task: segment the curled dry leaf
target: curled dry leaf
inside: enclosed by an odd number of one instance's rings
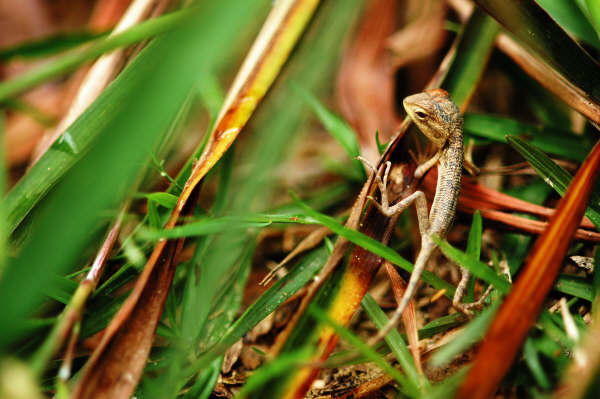
[[[226,374],[230,372],[233,366],[239,358],[243,348],[244,344],[242,339],[240,339],[235,343],[225,352],[221,369],[222,373]]]

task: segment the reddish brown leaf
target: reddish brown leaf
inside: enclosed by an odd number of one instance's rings
[[[421,375],[423,375],[419,346],[418,329],[416,321],[416,314],[414,301],[412,298],[402,315],[403,323],[405,327],[407,338],[417,371]],[[400,303],[405,292],[407,283],[400,275],[397,270],[389,261],[385,261],[384,265],[390,279],[396,303]]]
[[[374,163],[378,160],[379,154],[375,139],[375,134],[378,130],[382,143],[389,140],[397,123],[397,119],[394,110],[394,101],[393,70],[388,52],[386,50],[386,40],[395,31],[397,0],[375,0],[370,1],[355,40],[344,56],[338,77],[336,91],[337,98],[341,111],[345,118],[357,131],[362,155]]]
[[[547,295],[553,285],[573,235],[584,213],[592,186],[596,179],[600,162],[600,142],[598,142],[574,178],[545,231],[536,242],[525,267],[499,311],[487,333],[466,379],[457,393],[457,398],[483,399],[491,396],[508,370],[528,332],[538,316]]]
[[[528,234],[541,234],[547,227],[547,222],[533,220],[505,212],[506,211],[525,213],[548,219],[555,213],[554,209],[545,207],[530,203],[486,187],[476,183],[474,179],[463,177],[458,207],[460,211],[473,214],[478,209],[482,216],[499,224]],[[582,228],[596,228],[588,218],[581,218],[581,228],[576,230],[574,238],[580,240],[600,242],[600,233]],[[424,179],[423,187],[429,199],[435,194],[437,171],[433,168]]]

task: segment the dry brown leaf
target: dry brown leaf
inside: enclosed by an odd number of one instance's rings
[[[244,346],[242,339],[239,339],[225,352],[221,368],[221,372],[225,374],[229,373],[239,358],[241,353]]]
[[[444,26],[446,11],[445,2],[438,0],[427,0],[418,3],[421,9],[418,17],[400,30],[392,35],[387,40],[387,45],[393,53],[392,61],[395,68],[399,68],[409,63],[426,57],[435,53],[442,45],[446,36],[446,32]]]
[[[379,159],[379,152],[376,143],[375,134],[378,130],[382,143],[388,141],[391,137],[398,122],[394,110],[394,83],[393,76],[394,72],[386,46],[386,40],[396,28],[396,14],[397,0],[371,0],[369,4],[354,42],[344,55],[338,76],[336,88],[336,96],[341,111],[346,120],[356,129],[362,156],[366,158],[373,164]]]

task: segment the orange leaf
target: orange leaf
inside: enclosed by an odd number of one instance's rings
[[[556,213],[551,218],[548,228],[537,240],[524,269],[499,311],[485,337],[467,377],[457,394],[456,398],[487,398],[491,396],[508,370],[528,332],[535,321],[556,278],[573,235],[584,213],[592,186],[596,179],[600,162],[600,142],[598,142],[573,180],[564,197],[559,203]]]
[[[183,240],[169,241],[161,239],[157,243],[131,293],[105,330],[100,343],[88,361],[83,376],[76,387],[74,397],[130,397],[144,368],[154,335],[171,282],[178,252],[183,245]],[[177,224],[181,216],[192,212],[203,178],[224,154],[234,141],[274,81],[317,6],[319,0],[280,0],[274,6],[230,89],[203,154],[191,173],[164,229],[171,229]]]

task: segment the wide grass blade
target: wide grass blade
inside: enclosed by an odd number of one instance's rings
[[[544,180],[547,183],[560,195],[564,196],[567,189],[572,180],[571,174],[563,168],[557,164],[545,154],[534,146],[517,137],[511,136],[507,136],[508,143],[520,153],[531,165]],[[600,228],[600,197],[593,190],[590,195],[590,201],[586,209],[585,214],[599,230]]]
[[[0,49],[0,61],[6,62],[13,58],[22,58],[27,59],[45,57],[73,48],[105,35],[105,33],[96,33],[89,31],[74,31],[55,34],[50,36],[35,40]]]
[[[592,146],[586,139],[571,132],[549,126],[540,126],[523,123],[509,118],[492,115],[469,113],[464,116],[464,126],[465,134],[492,140],[498,142],[505,143],[507,135],[518,135],[543,151],[553,154],[560,157],[580,162],[584,160]]]
[[[66,55],[53,62],[4,83],[0,84],[0,102],[6,100],[46,81],[68,73],[84,62],[117,48],[133,44],[177,27],[195,14],[195,10],[183,10],[141,23],[120,34],[107,38],[99,39],[89,47],[81,51]]]
[[[532,55],[520,48],[515,48],[514,44],[508,42],[506,37],[500,45],[507,51],[512,58],[516,58],[518,63],[525,66],[526,71],[566,102],[594,122],[600,123],[598,112],[600,101],[600,68],[597,62],[574,41],[561,28],[534,0],[527,0],[518,2],[498,0],[476,0],[476,4],[492,16],[521,42],[526,47],[539,58],[531,59]]]
[[[97,137],[94,147],[83,156],[76,169],[72,169],[35,216],[36,229],[17,257],[10,264],[0,280],[0,302],[4,307],[1,318],[5,326],[0,337],[0,345],[2,349],[23,332],[26,320],[41,299],[42,287],[46,286],[54,274],[61,274],[73,267],[81,250],[99,226],[102,213],[118,205],[127,193],[128,185],[134,178],[161,136],[166,130],[199,73],[208,66],[202,54],[212,51],[215,42],[195,41],[198,31],[189,22],[176,31],[154,42],[141,53],[122,76],[122,83],[113,85],[113,92],[121,100],[104,104],[101,115],[96,111],[96,115],[104,121],[93,126],[79,125],[82,130],[92,129]],[[17,205],[21,218],[41,196],[35,187],[33,192],[26,190],[18,193],[28,196],[25,203],[15,204],[12,197],[3,202],[8,212],[16,210],[10,204]],[[41,164],[50,169],[55,165],[63,173],[68,169],[52,162]],[[39,169],[34,180],[40,182],[49,177]],[[72,164],[76,157],[63,153],[62,159]],[[202,29],[222,28],[206,21]],[[13,212],[9,226],[14,227]],[[206,31],[200,30],[200,37]],[[155,93],[161,93],[158,99]]]

